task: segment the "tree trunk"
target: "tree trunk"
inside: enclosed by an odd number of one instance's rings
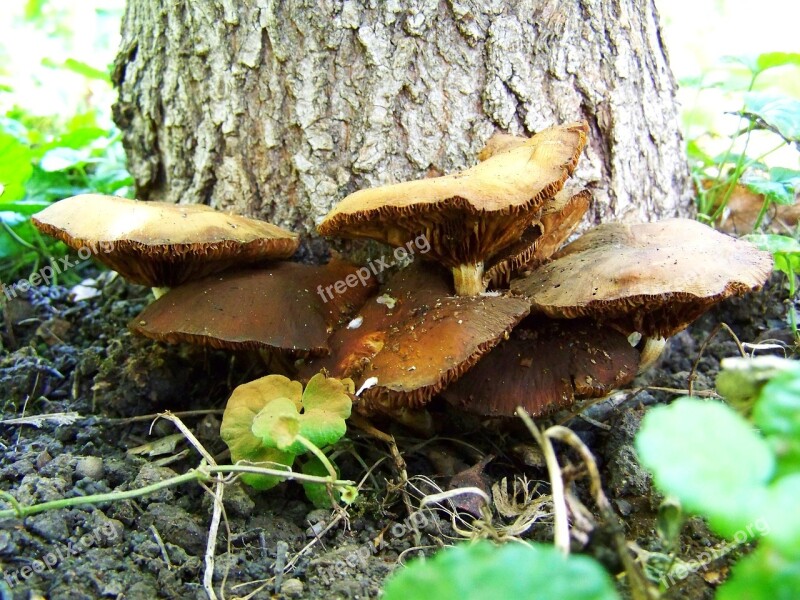
[[[618,219],[641,221],[691,212],[688,171],[676,118],[675,87],[660,34],[657,12],[652,0],[413,0],[409,1],[303,0],[130,0],[123,20],[122,43],[113,78],[120,91],[114,117],[122,132],[139,198],[210,205],[269,220],[306,235],[343,196],[363,187],[451,172],[474,163],[477,152],[495,130],[527,135],[557,123],[586,119],[591,125],[590,141],[575,176],[594,192],[590,223]]]

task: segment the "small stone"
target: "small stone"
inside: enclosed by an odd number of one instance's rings
[[[281,589],[281,593],[290,598],[301,598],[303,595],[304,587],[302,582],[296,578],[292,578],[283,582]]]
[[[37,455],[35,463],[37,472],[42,469],[52,460],[52,456],[50,454],[47,450],[43,450],[42,452]]]
[[[78,459],[75,468],[75,473],[79,479],[86,478],[94,480],[100,480],[104,475],[104,467],[102,458],[93,456],[86,456]]]

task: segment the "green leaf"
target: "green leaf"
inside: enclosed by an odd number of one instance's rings
[[[662,491],[677,496],[687,510],[707,516],[711,527],[721,535],[732,536],[753,520],[760,512],[766,493],[766,485],[775,470],[774,457],[768,445],[744,418],[722,403],[686,397],[677,400],[670,405],[654,408],[644,418],[635,443],[641,463],[652,472],[657,485]]]
[[[800,272],[800,243],[794,238],[787,236],[775,234],[751,234],[742,237],[746,240],[752,243],[761,249],[771,253],[774,260],[774,268],[784,273],[789,277],[793,277],[796,273]]]
[[[779,479],[770,487],[764,509],[763,519],[765,534],[764,543],[776,548],[780,551],[782,555],[800,561],[800,512],[798,508],[798,499],[800,499],[800,472]]]
[[[793,365],[791,369],[775,375],[761,390],[760,397],[754,409],[753,414],[754,421],[766,436],[777,436],[790,439],[800,440],[800,365],[793,361],[785,361]]]
[[[277,398],[269,401],[255,416],[251,427],[253,435],[261,439],[264,446],[275,448],[285,451],[295,443],[297,436],[300,432],[300,415],[294,402],[287,398]],[[294,452],[295,455],[302,452]]]
[[[770,52],[761,54],[756,58],[756,65],[759,72],[765,71],[771,68],[792,65],[800,66],[800,53]]]
[[[301,434],[320,448],[335,443],[346,433],[346,425],[345,420],[351,416],[352,402],[348,393],[354,393],[353,383],[350,379],[340,380],[318,374],[309,380],[302,397],[303,413],[302,419]]]
[[[306,496],[316,508],[331,508],[331,498],[328,492],[328,488],[327,484],[315,483],[301,482],[305,492]],[[317,457],[310,455],[308,459],[302,463],[301,469],[304,474],[325,477],[329,476],[327,469]],[[338,489],[334,488],[333,495],[336,502],[340,499],[341,493]],[[339,472],[338,468],[334,466],[338,476]]]
[[[352,405],[348,392],[353,393],[353,383],[350,379],[340,380],[319,374],[309,381],[304,393],[301,384],[280,375],[270,375],[237,387],[229,400],[224,413],[221,429],[221,436],[230,449],[232,460],[273,460],[290,466],[296,456],[307,452],[307,447],[296,439],[300,434],[319,448],[337,442],[346,431],[345,419],[349,417]]]
[[[279,375],[270,375],[237,387],[229,400],[224,413],[220,433],[231,452],[231,459],[233,463],[244,460],[255,463],[272,463],[289,466],[293,463],[295,455],[273,448],[265,448],[260,439],[253,435],[251,428],[256,415],[261,411],[270,398],[289,398],[298,403],[301,397],[302,385]],[[241,478],[249,485],[257,489],[267,489],[281,482],[280,478],[258,475],[246,475]],[[276,465],[263,465],[273,467]]]
[[[5,204],[23,198],[25,194],[24,185],[31,175],[32,170],[30,149],[11,134],[0,130],[0,187],[0,205]]]
[[[751,120],[755,119],[758,127],[768,129],[777,133],[790,142],[800,141],[800,101],[783,95],[751,92],[745,95],[745,106],[741,114]]]
[[[539,544],[528,546],[513,543],[498,548],[485,540],[471,545],[466,544],[444,549],[429,559],[415,559],[390,578],[385,587],[383,600],[483,600],[497,598],[511,598],[515,600],[614,600],[619,598],[609,576],[597,562],[587,557],[573,555],[566,557],[552,546]]]
[[[71,58],[67,59],[62,63],[46,58],[42,60],[42,65],[52,68],[69,70],[88,79],[104,81],[104,82],[111,83],[109,71],[98,69],[82,61]]]
[[[725,398],[727,402],[744,414],[749,415],[765,384],[778,375],[789,372],[795,372],[798,368],[798,362],[774,356],[762,356],[749,358],[738,357],[726,358],[721,362],[721,370],[716,379],[716,391]]]
[[[75,149],[67,147],[55,147],[44,154],[39,162],[39,166],[42,170],[47,172],[62,171],[69,169],[82,167],[93,160],[92,159],[87,149]]]
[[[787,559],[774,549],[763,544],[751,554],[743,558],[733,566],[731,576],[717,591],[716,600],[796,600],[797,592],[800,588],[800,561]]]
[[[794,205],[796,193],[800,185],[800,171],[783,168],[775,168],[770,169],[768,178],[760,174],[749,174],[740,181],[753,192],[764,195],[770,201],[785,205]]]

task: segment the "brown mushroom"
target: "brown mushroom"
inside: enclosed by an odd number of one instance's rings
[[[590,205],[591,196],[587,189],[573,195],[569,190],[563,190],[546,202],[536,223],[523,233],[520,240],[504,249],[487,264],[484,280],[487,286],[496,289],[508,286],[512,277],[525,270],[534,269],[549,259],[577,227]]]
[[[603,224],[589,231],[555,255],[554,260],[512,283],[512,289],[531,297],[532,310],[556,318],[590,317],[613,324],[626,334],[636,332],[646,337],[668,337],[683,329],[712,306],[726,298],[758,289],[767,280],[772,268],[771,256],[747,242],[732,238],[696,221],[688,219],[669,219],[659,222],[630,225],[619,223]]]
[[[513,331],[509,340],[503,342],[482,359],[480,363],[442,393],[444,398],[452,404],[470,412],[488,416],[513,416],[517,407],[521,406],[533,416],[542,415],[570,405],[577,399],[600,397],[629,382],[636,376],[639,359],[638,353],[622,333],[588,320],[556,321],[529,318]]]
[[[146,202],[95,194],[86,194],[65,199],[55,203],[32,217],[33,223],[39,230],[60,240],[75,249],[88,248],[95,258],[130,281],[156,288],[174,286],[186,281],[224,270],[233,265],[241,266],[270,259],[289,258],[300,244],[297,235],[266,222],[221,212],[204,205],[179,205],[150,201]]]
[[[477,295],[485,290],[484,263],[520,238],[536,219],[543,204],[557,193],[574,170],[586,141],[588,126],[585,122],[550,128],[535,135],[520,145],[499,153],[460,173],[362,190],[348,196],[332,210],[318,228],[323,236],[366,237],[400,247],[424,235],[430,243],[430,251],[423,258],[436,261],[452,270],[457,295]]]
[[[284,262],[271,265],[269,270],[254,269],[223,273],[187,283],[172,289],[147,307],[128,326],[137,334],[168,343],[186,342],[227,349],[246,349],[265,348],[278,349],[293,357],[317,356],[329,353],[327,340],[333,330],[375,291],[377,284],[373,278],[358,278],[359,269],[343,261],[335,259],[325,266],[313,266]]]
[[[362,412],[391,408],[421,406],[475,364],[479,358],[500,342],[527,313],[529,306],[527,299],[496,293],[478,296],[462,297],[450,295],[447,273],[438,265],[416,263],[393,276],[379,296],[366,302],[354,322],[334,333],[329,342],[332,351],[330,356],[310,361],[301,371],[301,376],[309,377],[324,368],[334,377],[351,377],[356,383],[356,389],[364,387],[358,409]]]

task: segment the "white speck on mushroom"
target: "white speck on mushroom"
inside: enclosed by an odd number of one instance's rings
[[[463,322],[464,321],[460,319],[456,322],[459,324],[462,324]]]
[[[358,396],[364,391],[373,387],[378,384],[378,378],[373,376],[367,379],[358,390],[355,395]]]
[[[393,309],[397,301],[396,299],[387,294],[383,294],[376,299],[376,302],[380,304],[385,305],[389,310]]]
[[[348,329],[356,329],[358,328],[362,325],[363,321],[363,316],[357,316],[357,317],[351,320],[347,326]]]
[[[416,366],[411,366],[406,370],[409,371],[414,371],[416,370]]]

